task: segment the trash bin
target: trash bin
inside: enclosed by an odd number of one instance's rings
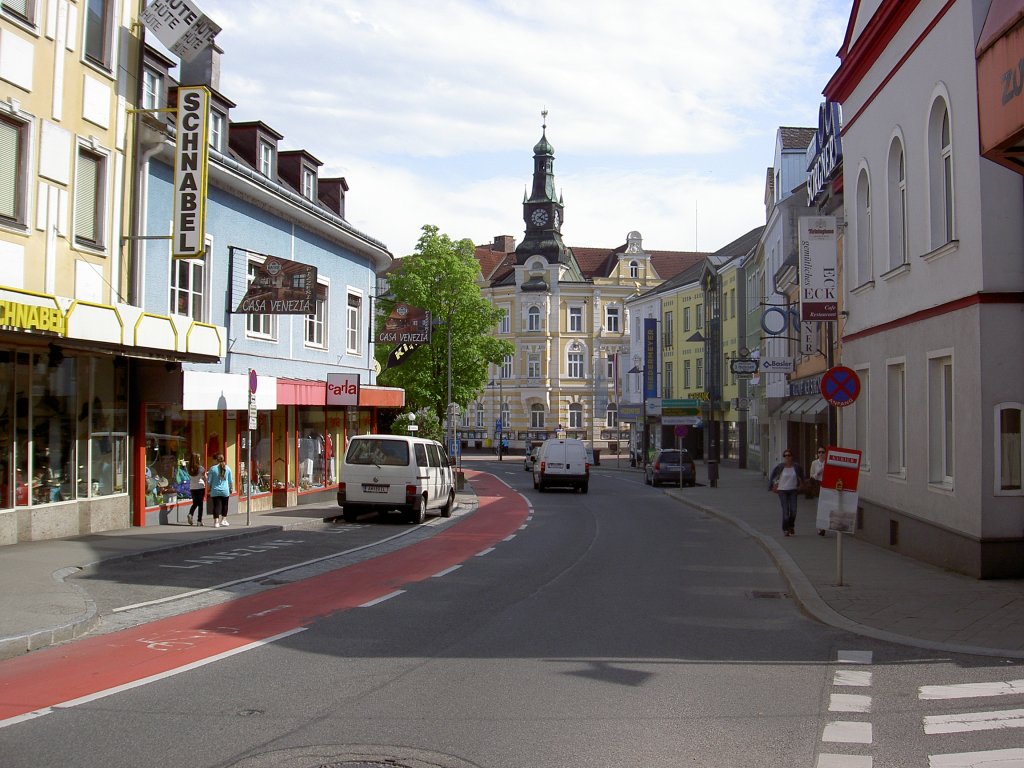
[[[719,478],[719,462],[716,460],[708,460],[707,465],[708,481],[710,487],[717,487]]]

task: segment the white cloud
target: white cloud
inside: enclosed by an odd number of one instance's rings
[[[851,0],[736,0],[724,4],[693,0],[600,0],[554,3],[535,0],[302,0],[204,0],[202,9],[224,28],[217,41],[223,49],[221,91],[238,104],[234,119],[261,119],[285,135],[284,147],[306,149],[326,163],[325,174],[345,174],[351,186],[348,208],[352,223],[403,255],[413,248],[422,224],[432,222],[451,235],[485,241],[498,234],[522,236],[521,199],[532,170],[531,150],[540,134],[540,109],[550,108],[548,137],[556,149],[555,179],[566,195],[566,241],[592,246],[620,244],[629,230],[640,229],[649,248],[690,250],[694,245],[694,206],[698,213],[696,240],[701,250],[714,250],[763,221],[763,170],[770,164],[778,125],[813,125],[822,88],[834,71]]]

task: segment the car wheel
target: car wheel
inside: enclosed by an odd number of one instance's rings
[[[353,523],[357,521],[359,514],[359,510],[355,506],[350,505],[343,507],[343,519],[349,523]]]
[[[421,496],[416,498],[416,499],[411,506],[408,513],[408,522],[413,525],[420,525],[425,521],[426,513],[424,499]]]
[[[450,491],[446,504],[441,507],[440,513],[443,518],[450,518],[452,514],[454,505],[455,495],[454,491]]]

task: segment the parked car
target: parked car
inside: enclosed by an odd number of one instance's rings
[[[667,449],[659,452],[653,462],[647,465],[645,472],[645,482],[649,485],[657,486],[666,483],[684,486],[694,486],[696,482],[696,469],[694,460],[686,450]]]
[[[427,510],[437,510],[442,517],[451,517],[455,500],[454,473],[444,448],[436,441],[412,437],[389,435],[358,435],[351,439],[342,465],[337,500],[346,521],[352,522],[361,514],[373,511],[382,512],[399,511],[412,524],[423,523]]]
[[[548,439],[542,444],[533,467],[533,483],[535,489],[543,491],[550,487],[562,486],[574,488],[584,493],[588,493],[590,464],[587,460],[587,451],[582,441],[578,439]]]
[[[534,463],[536,462],[539,450],[539,446],[529,449],[524,457],[524,471],[532,471]]]

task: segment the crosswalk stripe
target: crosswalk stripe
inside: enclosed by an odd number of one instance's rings
[[[1002,681],[948,685],[920,686],[919,691],[919,699],[926,700],[970,698],[1020,694],[1024,694],[1024,680],[1012,680],[1010,681]]]
[[[833,685],[838,686],[845,686],[868,687],[872,685],[872,673],[865,671],[843,670],[837,670],[834,676]]]
[[[822,741],[828,742],[872,744],[872,724],[868,722],[836,721],[826,725],[823,732]]]
[[[929,768],[1024,768],[1024,749],[1005,749],[980,752],[942,754],[929,756]]]
[[[869,651],[847,650],[839,650],[837,654],[838,662],[842,664],[871,664],[873,659],[873,652]]]
[[[924,721],[924,727],[925,733],[930,735],[937,734],[999,729],[1020,728],[1024,727],[1024,709],[998,711],[976,712],[948,715],[925,716]]]
[[[872,700],[870,696],[849,694],[837,694],[833,693],[830,697],[829,711],[834,712],[851,712],[866,713],[871,711]]]
[[[815,768],[873,768],[873,758],[870,756],[850,755],[828,754],[818,754],[818,758]]]

